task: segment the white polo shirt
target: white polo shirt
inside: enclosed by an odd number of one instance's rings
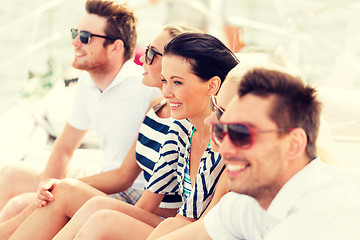
[[[314,160],[291,178],[282,188],[273,200],[266,211],[260,206],[256,200],[248,196],[231,192],[225,195],[217,205],[205,216],[204,225],[209,235],[214,239],[228,240],[233,239],[240,239],[255,240],[262,239],[279,223],[298,212],[315,210],[326,205],[331,207],[340,204],[345,204],[350,201],[360,200],[359,192],[356,187],[341,179],[336,173],[337,171],[332,167],[321,162],[319,158]]]
[[[160,96],[161,92],[156,88],[151,88],[143,85],[141,81],[143,69],[132,61],[126,61],[112,83],[102,92],[98,89],[92,80],[88,72],[84,71],[79,78],[78,84],[79,84],[74,106],[68,122],[73,127],[82,130],[93,128],[99,140],[100,147],[103,151],[104,157],[103,171],[108,171],[119,167],[137,137],[139,128],[150,104],[153,99]],[[132,186],[136,189],[144,190],[144,181],[143,174],[140,174],[138,178]]]
[[[360,240],[360,234],[359,228],[360,220],[360,208],[359,201],[348,202],[349,206],[342,203],[336,205],[323,207],[319,205],[319,209],[306,211],[301,211],[292,215],[280,223],[266,236],[265,240],[324,240]]]

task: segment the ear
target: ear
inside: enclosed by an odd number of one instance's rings
[[[289,138],[289,143],[288,147],[287,152],[289,159],[294,159],[304,154],[305,154],[305,152],[307,144],[307,135],[303,128],[296,128],[290,131],[288,138]]]
[[[217,76],[215,76],[211,78],[208,82],[208,92],[209,96],[212,95],[216,95],[219,89],[221,84],[221,79]]]
[[[110,52],[117,53],[120,51],[124,51],[124,44],[122,40],[118,39],[113,42],[115,43],[110,44],[109,49],[112,51]]]

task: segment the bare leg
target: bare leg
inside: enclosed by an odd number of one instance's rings
[[[27,193],[21,194],[10,199],[6,205],[4,207],[0,213],[0,223],[2,223],[14,217],[24,210],[27,207],[36,200],[37,196],[36,197],[36,192],[30,192],[32,193]]]
[[[168,218],[158,225],[152,232],[147,239],[148,240],[158,239],[158,238],[189,224],[193,222],[181,217],[170,217],[172,218]]]
[[[9,239],[9,238],[14,232],[21,223],[36,209],[37,209],[36,203],[34,202],[31,204],[19,214],[11,219],[1,224],[0,225],[0,239]]]
[[[28,192],[36,192],[39,184],[40,178],[40,173],[32,169],[26,168],[23,166],[13,165],[15,166],[7,166],[3,167],[0,171],[0,211],[11,198],[20,194]]]
[[[74,239],[74,238],[84,224],[89,218],[92,214],[102,209],[109,209],[118,211],[137,219],[149,225],[150,226],[155,227],[163,220],[156,215],[142,209],[126,203],[122,202],[118,200],[107,197],[103,197],[99,196],[91,199],[78,211],[64,228],[57,234],[53,240],[61,240]]]
[[[95,213],[89,218],[76,236],[75,239],[79,240],[84,239],[88,240],[95,239],[99,240],[104,239],[110,240],[115,239],[119,240],[120,239],[132,240],[145,239],[153,231],[153,227],[123,213],[117,211],[111,210],[100,210]]]
[[[15,232],[10,239],[51,239],[69,220],[80,207],[89,199],[98,195],[107,195],[76,179],[62,179],[56,186],[52,192],[54,196],[54,202],[49,202],[47,206],[35,210],[19,227]]]

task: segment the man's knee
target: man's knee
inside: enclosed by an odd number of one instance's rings
[[[66,179],[62,179],[58,182],[57,183],[55,187],[51,192],[53,195],[55,200],[59,201],[61,199],[71,199],[71,194],[76,191],[77,191],[78,185],[81,184],[81,181],[77,179],[69,178],[64,178]]]
[[[16,165],[7,165],[0,169],[0,183],[2,194],[6,193],[8,192],[14,196],[27,192],[36,191],[37,186],[39,182],[40,174],[38,171],[22,166]]]
[[[20,172],[20,167],[15,165],[6,165],[0,169],[0,179],[2,182],[6,182],[8,179],[12,179],[15,176]]]
[[[53,209],[51,210],[55,212],[57,211],[63,213],[67,211],[69,207],[73,204],[74,199],[72,193],[75,192],[80,181],[80,180],[76,179],[67,178],[60,180],[59,180],[51,191],[54,200],[50,202],[48,202],[48,206],[45,206]]]

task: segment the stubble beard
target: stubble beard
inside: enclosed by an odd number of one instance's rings
[[[103,59],[98,59],[97,61],[90,63],[87,61],[84,62],[78,61],[75,59],[72,64],[72,65],[75,69],[88,71],[89,72],[99,72],[106,70],[106,65],[107,67],[106,61]]]

